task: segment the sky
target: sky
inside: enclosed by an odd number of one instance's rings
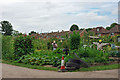
[[[63,31],[68,31],[70,28],[72,24],[74,24],[78,25],[79,28],[90,28],[97,27],[101,26],[106,27],[115,22],[118,23],[118,1],[120,0],[98,0],[94,1],[86,0],[1,0],[0,7],[0,21],[6,20],[10,22],[12,25],[14,30],[16,30],[23,33],[28,33],[32,31],[35,31],[39,33],[53,32],[60,31],[65,30]]]

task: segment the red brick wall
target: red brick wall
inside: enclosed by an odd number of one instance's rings
[[[80,37],[84,36],[84,32],[88,33],[86,31],[82,31],[80,34]]]

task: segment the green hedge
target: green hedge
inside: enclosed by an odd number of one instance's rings
[[[15,56],[14,53],[14,41],[12,37],[13,36],[2,36],[2,59],[7,60],[13,60]]]
[[[15,43],[14,44],[15,50],[14,54],[15,52],[16,59],[18,59],[23,55],[29,54],[34,52],[34,50],[32,42],[32,38],[28,36],[19,36],[15,38]]]

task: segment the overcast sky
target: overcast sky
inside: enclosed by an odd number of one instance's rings
[[[118,1],[120,0],[96,0],[96,2],[90,2],[90,0],[20,0],[2,0],[0,4],[0,21],[6,20],[10,22],[13,26],[13,29],[23,33],[28,33],[32,31],[35,31],[40,33],[43,32],[48,32],[66,30],[64,31],[69,30],[69,29],[72,24],[76,24],[80,27],[78,28],[89,28],[101,26],[105,27],[110,25],[110,24],[114,22],[118,22]]]

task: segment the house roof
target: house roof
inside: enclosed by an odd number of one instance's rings
[[[115,25],[115,27],[111,28],[109,31],[109,33],[120,32],[120,25]]]
[[[49,36],[47,37],[52,37],[55,36],[53,37],[59,36],[63,36],[67,34],[69,35],[74,33],[71,31],[62,31],[60,32],[54,32],[43,34],[42,35],[46,37]],[[82,32],[86,30],[76,30],[76,32],[82,33]]]
[[[101,33],[108,33],[108,30],[104,29],[106,28],[100,27],[95,27],[97,28],[93,28],[93,29],[89,31],[91,32],[95,32],[96,34]],[[99,31],[96,30],[99,29]]]

